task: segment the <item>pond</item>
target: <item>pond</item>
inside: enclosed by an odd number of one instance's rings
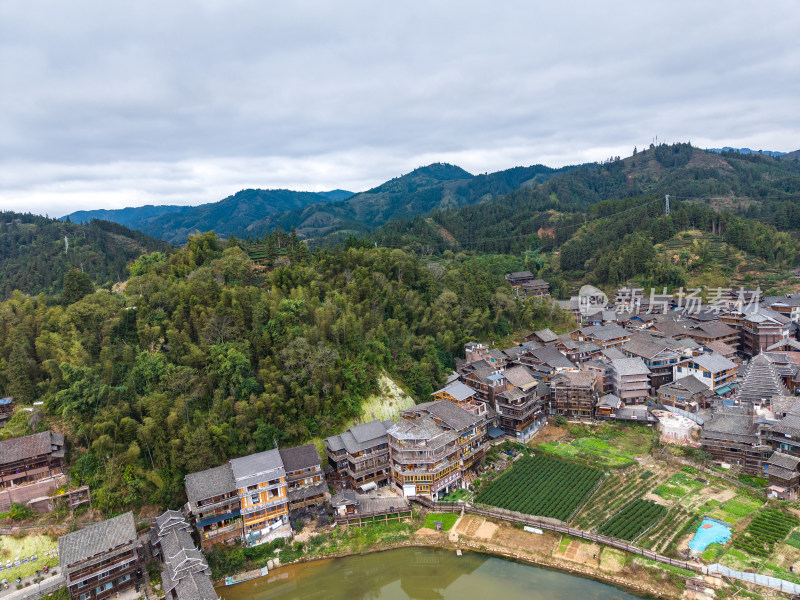
[[[330,559],[278,568],[264,577],[232,586],[218,586],[217,591],[224,600],[317,600],[397,600],[413,598],[419,600],[483,600],[487,599],[518,600],[549,600],[575,598],[583,600],[632,600],[640,597],[604,583],[530,565],[477,553],[465,552],[460,558],[454,551],[423,548],[406,548],[338,559]]]

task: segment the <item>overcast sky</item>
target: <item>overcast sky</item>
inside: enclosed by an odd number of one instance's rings
[[[700,147],[740,146],[786,151],[800,148],[800,5],[795,0],[762,2],[610,2],[344,2],[146,1],[129,2],[38,1],[0,2],[0,209],[61,215],[80,209],[159,204],[196,204],[215,201],[246,187],[322,190],[337,188],[361,191],[429,162],[448,161],[476,173],[539,163],[557,166],[627,155],[653,141],[689,141]]]

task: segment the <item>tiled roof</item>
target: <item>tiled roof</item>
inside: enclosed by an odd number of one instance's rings
[[[482,419],[470,412],[465,410],[450,402],[446,401],[437,401],[420,404],[409,410],[416,411],[424,411],[441,420],[448,426],[454,430],[458,431],[465,428],[479,423]]]
[[[710,391],[708,386],[707,386],[694,375],[689,375],[662,385],[658,390],[659,393],[682,392],[688,392],[692,394],[702,393]]]
[[[59,558],[62,568],[66,567],[136,541],[137,536],[132,512],[128,512],[118,516],[59,537]]]
[[[230,493],[236,489],[236,483],[230,465],[227,463],[221,466],[186,475],[185,480],[186,491],[188,500],[192,503],[197,503],[198,501]]]
[[[701,354],[692,358],[691,360],[710,372],[715,373],[726,371],[736,368],[736,364],[723,356],[715,353],[709,353],[707,354]]]
[[[619,376],[650,375],[650,371],[642,359],[637,357],[632,358],[624,358],[612,360],[612,367]]]
[[[619,408],[623,403],[621,399],[617,396],[613,394],[608,394],[599,399],[597,405],[598,407],[605,406],[615,409]]]
[[[755,444],[758,440],[758,425],[754,421],[753,413],[746,407],[726,407],[725,411],[715,413],[712,418],[704,423],[701,438],[709,440],[723,440],[741,443]]]
[[[637,336],[632,339],[620,347],[622,351],[643,358],[652,359],[662,354],[666,357],[678,357],[675,353],[664,346],[652,342]]]
[[[800,463],[800,458],[779,452],[774,452],[768,461],[768,465],[773,465],[787,469],[796,471],[798,466]]]
[[[269,450],[231,460],[230,463],[233,474],[237,482],[246,479],[252,478],[262,474],[276,472],[268,477],[273,478],[279,476],[283,476],[284,472],[283,465],[279,451],[276,449]]]
[[[506,370],[504,374],[509,383],[514,386],[521,389],[526,390],[533,386],[535,386],[538,382],[528,368],[524,366],[518,366]]]
[[[474,396],[476,392],[470,387],[459,381],[457,381],[433,393],[436,394],[445,392],[460,402]]]
[[[560,383],[564,383],[571,386],[586,387],[592,386],[597,380],[597,374],[593,372],[587,371],[571,372],[573,371],[563,371],[565,372],[560,372],[553,376],[550,381],[551,385]]]
[[[320,466],[321,460],[314,444],[309,443],[304,445],[279,450],[280,456],[286,472],[298,471],[316,466]]]
[[[63,451],[64,437],[62,434],[54,434],[49,431],[43,432],[22,437],[9,439],[0,441],[0,465],[49,454],[54,450]]]
[[[374,420],[370,422],[352,427],[339,435],[330,437],[325,440],[325,444],[333,451],[344,449],[349,453],[353,454],[386,442],[385,438],[387,429],[392,425],[392,421],[386,421]]]
[[[554,331],[548,328],[546,329],[541,329],[533,332],[539,339],[546,343],[555,341],[559,338]]]
[[[774,396],[790,395],[782,381],[772,360],[764,354],[759,354],[742,367],[742,380],[736,391],[736,398],[743,402],[749,402],[760,403]]]

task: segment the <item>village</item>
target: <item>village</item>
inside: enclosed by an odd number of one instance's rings
[[[491,550],[565,568],[569,562],[595,576],[624,578],[633,569],[666,569],[682,592],[701,597],[727,585],[757,585],[770,592],[800,593],[800,541],[798,499],[800,475],[800,344],[797,340],[800,294],[764,299],[757,289],[722,291],[711,301],[621,287],[610,302],[600,290],[586,286],[571,301],[550,301],[547,283],[524,271],[505,276],[519,296],[533,302],[549,302],[573,313],[579,327],[562,335],[548,329],[532,331],[511,348],[468,342],[448,382],[427,400],[401,411],[397,420],[367,420],[323,440],[324,453],[313,444],[257,452],[184,477],[187,502],[143,523],[129,512],[63,535],[39,557],[3,557],[1,598],[28,600],[65,586],[73,600],[98,600],[121,594],[184,600],[218,599],[207,555],[219,547],[270,548],[270,558],[246,573],[226,573],[228,584],[263,575],[281,562],[279,549],[294,542],[292,558],[299,559],[313,547],[324,556],[323,536],[333,528],[370,527],[423,520],[415,533],[397,538]],[[33,513],[77,510],[92,503],[89,486],[72,487],[66,474],[64,436],[48,431],[0,442],[0,513],[22,506]],[[0,418],[8,418],[15,405],[11,398],[0,401]]]

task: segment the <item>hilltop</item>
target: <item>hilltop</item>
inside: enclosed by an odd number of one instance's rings
[[[0,271],[0,297],[8,297],[15,288],[29,294],[60,292],[65,273],[74,268],[82,269],[96,285],[111,284],[128,277],[126,265],[146,252],[170,250],[169,244],[115,223],[93,220],[85,224],[71,223],[29,214],[2,212],[0,216],[0,261],[4,267]]]
[[[193,206],[148,206],[113,210],[81,211],[62,217],[71,221],[84,222],[93,218],[102,218],[137,229],[151,236],[176,244],[184,243],[190,234],[197,232],[214,231],[224,238],[232,234],[237,236],[246,235],[245,231],[248,225],[271,214],[336,200],[352,194],[343,190],[320,193],[300,192],[282,189],[272,190],[246,189],[217,202]]]

